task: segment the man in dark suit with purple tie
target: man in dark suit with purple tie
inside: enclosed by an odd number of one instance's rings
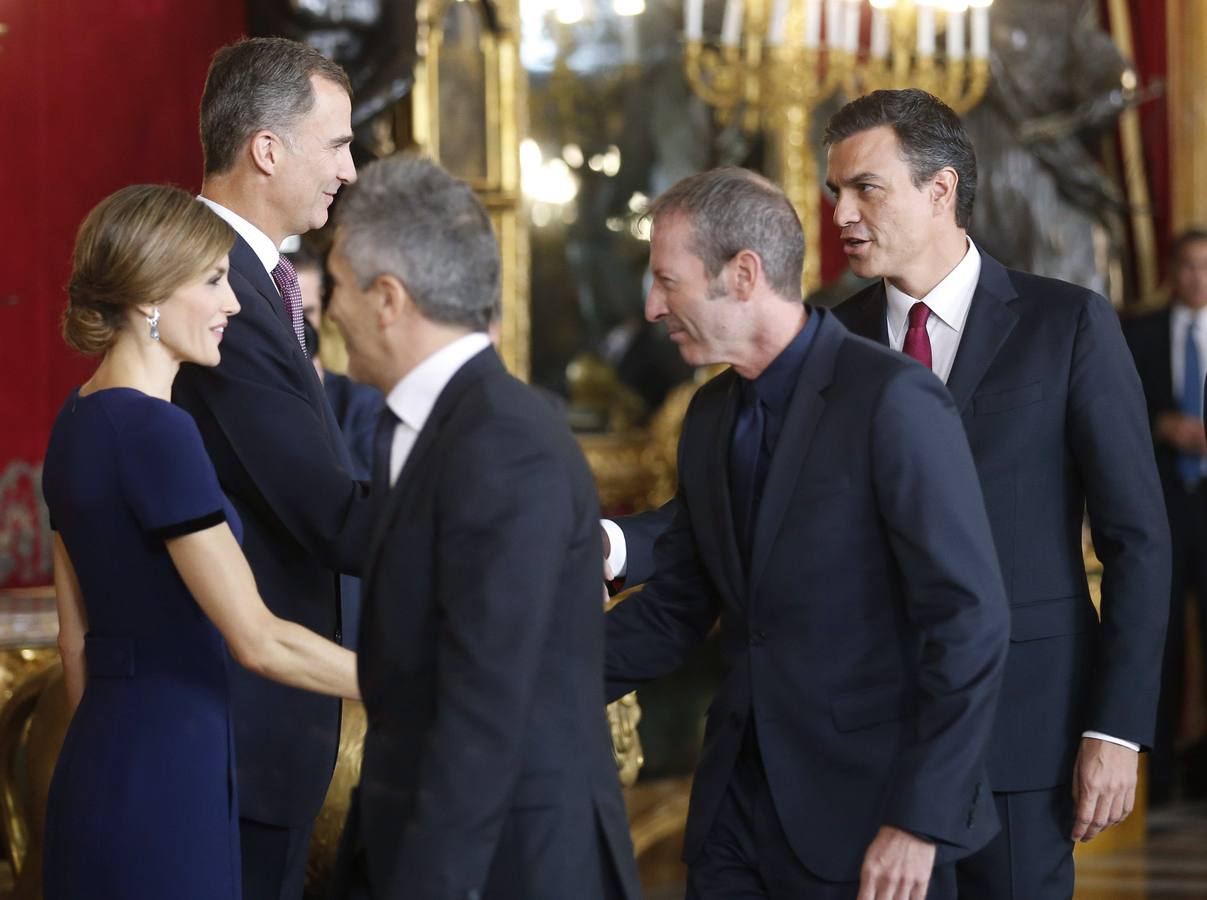
[[[278,249],[285,237],[322,226],[336,192],[356,178],[351,156],[350,87],[345,73],[310,47],[283,39],[254,39],[220,49],[212,62],[201,105],[201,133],[206,166],[201,198],[238,234],[230,254],[230,283],[243,308],[225,332],[221,365],[211,368],[184,365],[175,383],[173,400],[194,415],[222,485],[245,526],[243,547],[266,605],[275,613],[336,641],[341,640],[339,572],[358,573],[371,519],[367,491],[350,473],[351,461],[303,342],[302,305],[296,274]],[[301,900],[311,825],[323,802],[339,745],[339,701],[285,687],[233,666],[231,674],[232,714],[236,747],[244,896],[258,900]]]

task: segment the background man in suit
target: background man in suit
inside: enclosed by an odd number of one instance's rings
[[[686,415],[679,453],[679,484],[674,521],[656,544],[654,578],[608,615],[607,679],[612,698],[675,669],[718,620],[729,672],[710,709],[700,764],[695,775],[684,849],[691,898],[921,898],[954,896],[954,874],[946,863],[985,844],[997,826],[981,771],[1007,642],[1007,607],[971,454],[949,396],[929,371],[847,332],[831,313],[807,309],[798,294],[804,253],[800,221],[780,189],[741,169],[720,169],[680,181],[654,203],[647,319],[663,322],[689,365],[727,362],[733,367],[700,389]]]
[[[366,491],[348,474],[349,458],[315,372],[302,347],[301,302],[293,269],[277,250],[284,237],[323,225],[336,191],[356,177],[347,144],[351,141],[349,86],[343,71],[306,46],[282,39],[257,39],[222,48],[213,59],[201,105],[201,132],[205,161],[202,197],[238,234],[230,255],[230,281],[244,313],[225,331],[222,364],[213,368],[184,366],[174,386],[174,400],[194,415],[222,484],[245,524],[244,548],[265,601],[272,611],[329,638],[341,639],[337,571],[358,572],[370,521]],[[231,683],[240,808],[244,896],[252,900],[301,897],[311,824],[323,801],[339,744],[339,701],[283,687],[235,667]]]
[[[1075,285],[1006,269],[976,248],[965,231],[975,198],[976,164],[970,143],[955,113],[928,93],[908,90],[874,92],[847,105],[830,120],[828,184],[836,199],[834,218],[854,273],[883,279],[842,304],[835,313],[850,329],[920,359],[945,381],[959,411],[975,458],[1011,606],[1011,645],[989,756],[989,775],[1003,829],[992,844],[958,865],[961,895],[971,900],[1069,898],[1073,890],[1072,841],[1087,840],[1126,817],[1133,807],[1139,749],[1152,743],[1168,602],[1169,542],[1139,380],[1113,311],[1104,298]],[[1081,521],[1087,508],[1097,553],[1103,564],[1101,623],[1091,607],[1081,552]]]
[[[1207,498],[1203,481],[1207,456],[1207,442],[1203,420],[1203,384],[1207,362],[1207,231],[1191,230],[1176,237],[1171,258],[1175,291],[1170,307],[1124,324],[1124,332],[1132,351],[1147,400],[1149,418],[1171,534],[1173,558],[1169,616],[1156,735],[1150,762],[1150,803],[1168,800],[1174,787],[1176,764],[1174,748],[1185,698],[1185,617],[1187,592],[1194,591],[1201,611],[1207,610]],[[1207,617],[1200,611],[1200,646],[1207,650]]]
[[[384,898],[553,900],[638,897],[636,873],[606,719],[602,678],[604,629],[598,578],[598,506],[592,476],[565,423],[545,400],[506,373],[486,333],[499,299],[499,257],[489,218],[470,188],[427,160],[398,158],[367,166],[360,183],[344,201],[329,266],[334,285],[330,313],[348,341],[351,375],[387,393],[373,480],[383,495],[365,566],[359,673],[368,719],[361,779],[345,830],[340,867],[340,896]]]

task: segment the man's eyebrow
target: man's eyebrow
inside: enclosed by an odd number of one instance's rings
[[[330,148],[338,148],[351,143],[354,139],[352,135],[346,135],[332,139],[329,143]]]

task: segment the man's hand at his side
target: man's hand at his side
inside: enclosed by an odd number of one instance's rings
[[[925,900],[935,860],[935,845],[898,828],[886,825],[881,828],[866,852],[861,872],[861,882],[858,900]]]
[[[1107,741],[1083,737],[1073,773],[1072,791],[1075,809],[1075,820],[1071,836],[1074,841],[1088,842],[1106,828],[1122,822],[1134,809],[1139,754],[1132,749]]]

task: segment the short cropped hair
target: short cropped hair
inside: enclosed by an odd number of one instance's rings
[[[950,167],[957,173],[956,222],[962,228],[970,227],[975,201],[977,182],[977,164],[972,144],[957,114],[937,97],[919,88],[878,90],[849,102],[829,120],[824,137],[825,146],[832,146],[856,134],[884,126],[891,127],[896,135],[903,158],[910,168],[912,182],[917,189],[945,167]]]
[[[1174,264],[1180,263],[1182,255],[1189,246],[1200,242],[1207,241],[1207,229],[1195,227],[1187,229],[1178,233],[1171,242],[1170,257]]]
[[[786,299],[800,300],[804,257],[804,236],[799,217],[784,193],[778,186],[757,173],[739,167],[722,167],[688,177],[678,182],[656,198],[648,214],[655,228],[659,219],[672,215],[683,215],[691,225],[693,251],[701,260],[710,279],[715,279],[727,263],[743,250],[751,250],[759,256],[769,284],[776,293]]]
[[[366,166],[355,184],[347,188],[336,217],[342,237],[341,250],[363,289],[381,274],[391,274],[403,283],[422,315],[429,320],[485,332],[500,306],[500,258],[493,227],[485,208],[468,185],[426,158],[405,155],[378,160]]]
[[[131,307],[164,301],[180,286],[202,276],[221,257],[228,254],[235,241],[235,231],[204,204],[179,188],[162,185],[133,185],[104,198],[87,216],[79,228],[73,254],[73,267],[67,290],[69,299],[61,327],[67,344],[85,355],[101,354],[110,347],[125,324]]]
[[[200,132],[206,175],[223,174],[232,168],[240,151],[253,134],[263,129],[273,130],[287,139],[293,125],[313,108],[315,99],[311,76],[321,77],[351,94],[351,84],[343,69],[306,44],[282,38],[251,38],[223,47],[215,53],[206,79],[200,110]]]

